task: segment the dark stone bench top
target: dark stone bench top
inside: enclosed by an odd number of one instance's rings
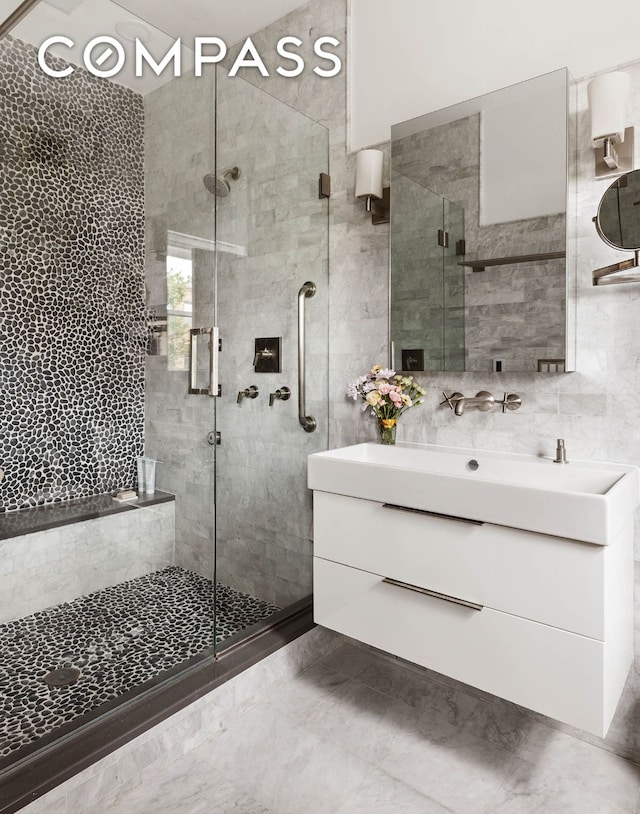
[[[64,526],[85,521],[174,501],[175,495],[157,490],[153,495],[142,495],[137,499],[119,503],[109,494],[80,498],[16,511],[0,513],[0,541],[31,533]]]

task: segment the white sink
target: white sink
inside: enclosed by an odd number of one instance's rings
[[[310,455],[308,461],[308,484],[311,489],[381,502],[605,545],[611,543],[640,503],[639,469],[631,465],[570,461],[566,465],[556,464],[549,458],[420,444],[399,444],[394,446],[367,443]]]

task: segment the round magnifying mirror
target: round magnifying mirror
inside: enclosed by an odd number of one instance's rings
[[[640,247],[640,170],[635,170],[621,176],[613,182],[604,194],[600,202],[595,223],[599,235],[606,243],[616,249],[637,251]]]

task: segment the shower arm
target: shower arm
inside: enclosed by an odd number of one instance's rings
[[[11,32],[11,31],[23,18],[27,16],[34,7],[39,4],[40,0],[24,0],[14,11],[12,14],[0,23],[0,39]]]
[[[305,300],[314,296],[317,289],[314,282],[306,282],[300,289],[298,296],[298,402],[299,422],[306,433],[313,433],[317,427],[317,422],[315,418],[306,414],[306,362],[305,317]]]

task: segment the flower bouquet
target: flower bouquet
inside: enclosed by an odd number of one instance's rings
[[[384,369],[381,365],[377,365],[364,375],[347,384],[347,395],[355,400],[359,398],[365,402],[363,409],[371,408],[371,413],[378,421],[378,437],[381,444],[395,444],[397,420],[404,412],[412,407],[424,403],[422,398],[426,391],[414,381],[413,376],[404,377],[389,369]]]

